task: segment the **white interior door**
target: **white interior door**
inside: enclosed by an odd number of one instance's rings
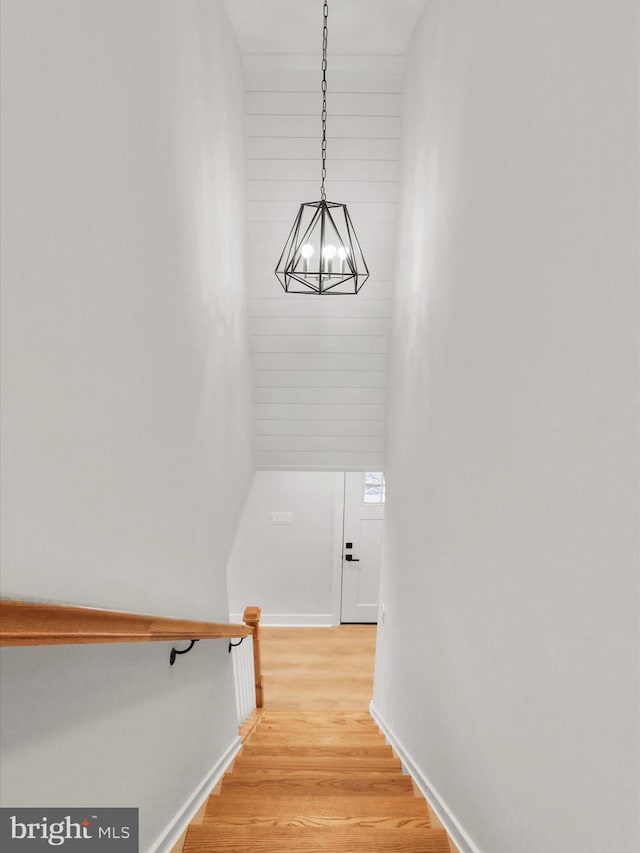
[[[377,619],[382,535],[384,512],[384,479],[381,472],[346,472],[345,477],[344,537],[343,545],[341,622],[375,623]]]

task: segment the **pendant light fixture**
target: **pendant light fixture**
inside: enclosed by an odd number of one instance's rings
[[[301,204],[275,271],[277,277],[286,292],[292,293],[344,295],[357,294],[370,274],[350,217],[346,204],[327,201],[325,189],[327,142],[327,77],[328,3],[324,1],[323,10],[322,70],[322,111],[321,115],[322,135],[321,157],[322,161],[320,200]]]

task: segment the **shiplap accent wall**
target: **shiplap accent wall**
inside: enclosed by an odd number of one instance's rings
[[[401,96],[404,61],[402,57],[329,56],[327,199],[348,205],[372,275],[358,296],[285,295],[273,272],[300,203],[320,197],[320,55],[244,55],[245,71],[254,399],[256,406],[256,464],[259,469],[335,470],[382,470],[399,149]]]

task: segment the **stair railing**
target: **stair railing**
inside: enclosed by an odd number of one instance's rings
[[[173,641],[191,641],[191,647],[182,651],[171,649],[170,663],[174,664],[177,654],[184,654],[192,648],[195,641],[252,637],[252,657],[250,670],[255,690],[255,707],[262,708],[263,700],[259,637],[260,607],[249,607],[245,609],[244,624],[215,623],[159,617],[151,615],[76,606],[5,599],[0,599],[0,646],[23,646]]]

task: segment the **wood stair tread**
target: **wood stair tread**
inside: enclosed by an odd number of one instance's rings
[[[308,794],[341,794],[345,796],[364,796],[373,795],[402,796],[408,793],[413,794],[413,786],[410,778],[401,776],[390,779],[382,777],[373,777],[360,774],[354,774],[349,776],[330,774],[322,777],[316,776],[309,778],[294,778],[285,776],[279,779],[273,778],[256,780],[241,778],[235,779],[232,774],[224,778],[222,786],[222,795],[233,790],[260,793],[266,796],[281,792]]]
[[[306,733],[320,728],[323,732],[328,733],[332,732],[339,733],[367,734],[379,737],[380,735],[379,731],[372,721],[368,722],[362,721],[357,722],[349,721],[336,722],[320,726],[320,724],[314,721],[303,722],[298,720],[287,723],[283,721],[273,721],[263,720],[256,730],[256,735],[260,734],[282,732],[297,732]]]
[[[223,814],[219,816],[207,818],[204,823],[212,823],[219,827],[253,826],[257,829],[267,828],[271,829],[300,827],[315,828],[325,827],[330,828],[361,827],[380,830],[391,829],[430,829],[430,821],[428,817],[415,817],[393,816],[389,817],[373,816],[338,817],[321,815],[307,814],[290,817],[279,817],[264,815],[239,816]]]
[[[333,853],[421,853],[449,853],[446,832],[438,829],[382,829],[359,827],[293,827],[286,829],[275,827],[263,827],[258,834],[252,826],[218,826],[209,823],[191,826],[184,844],[184,853],[211,853],[221,851],[228,853],[320,853],[329,850]]]
[[[305,721],[303,722],[316,721],[323,725],[338,723],[345,721],[365,722],[369,723],[373,722],[371,715],[367,712],[329,712],[315,711],[287,710],[266,710],[263,715],[265,720],[274,721]]]
[[[273,745],[265,744],[255,744],[251,741],[243,746],[242,757],[263,757],[273,762],[281,758],[320,757],[338,758],[343,759],[364,758],[394,757],[390,746],[377,743],[362,746],[354,745],[291,745],[286,743]]]
[[[375,722],[369,714],[363,713],[343,713],[343,714],[318,711],[295,711],[281,712],[265,711],[263,718],[263,722],[284,723],[288,725],[293,724],[309,724],[318,723],[324,726],[331,725],[343,725],[348,724],[359,725],[368,725]]]
[[[350,770],[401,772],[401,765],[399,760],[391,756],[387,757],[373,757],[349,756],[348,761],[342,756],[319,755],[280,756],[248,755],[243,755],[235,760],[233,772],[266,769],[271,770],[275,766],[282,770],[341,770],[346,768]]]
[[[233,771],[228,775],[228,780],[252,780],[271,779],[275,780],[288,779],[319,779],[338,778],[380,779],[387,780],[405,778],[399,768],[374,769],[351,767],[342,768],[330,767],[319,768],[311,767],[296,768],[252,767],[234,766]]]
[[[323,746],[372,746],[380,743],[380,735],[373,732],[369,733],[360,733],[351,735],[346,732],[311,731],[307,732],[276,732],[263,733],[260,728],[251,737],[249,743],[253,746],[264,745]]]
[[[428,819],[428,810],[425,800],[414,796],[402,798],[373,795],[369,797],[348,798],[343,796],[324,795],[320,796],[288,795],[274,794],[267,802],[261,794],[243,793],[227,793],[223,796],[213,796],[208,799],[205,822],[221,816],[249,817],[253,815],[289,819],[307,815],[318,817],[340,818],[393,817],[409,818],[414,817]]]
[[[334,711],[320,712],[316,710],[290,709],[267,708],[264,713],[268,716],[280,718],[303,717],[319,717],[323,720],[337,718],[351,718],[372,720],[371,714],[367,711]]]

